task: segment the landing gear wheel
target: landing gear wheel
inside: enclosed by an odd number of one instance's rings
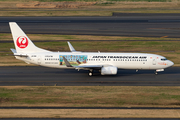
[[[93,70],[89,70],[89,76],[92,76],[93,74]]]
[[[155,75],[158,75],[158,72],[155,72]]]
[[[92,76],[93,75],[92,72],[89,72],[89,76]]]

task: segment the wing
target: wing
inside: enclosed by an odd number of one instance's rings
[[[90,65],[86,64],[88,65],[82,64],[84,65],[75,66],[75,69],[88,69],[86,70],[93,69],[99,70],[104,66],[102,65]]]
[[[63,59],[67,67],[73,67],[67,60],[63,55]]]
[[[81,53],[81,51],[76,51],[73,46],[72,46],[70,42],[67,42],[69,47],[70,51],[74,53]]]
[[[72,52],[76,52],[76,51],[73,46],[72,46],[70,42],[67,42],[70,50]]]
[[[80,69],[87,69],[85,70],[93,69],[97,69],[98,70],[102,68],[104,66],[102,65],[94,65],[82,64],[78,66],[72,66],[64,56],[63,55],[63,59],[67,67],[74,67],[74,68],[79,70]]]

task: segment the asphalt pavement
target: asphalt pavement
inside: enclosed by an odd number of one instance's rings
[[[121,13],[123,14],[119,14],[116,16],[109,16],[99,17],[95,16],[87,17],[0,17],[0,33],[10,33],[8,22],[17,22],[20,26],[26,33],[41,34],[54,34],[81,35],[95,35],[118,36],[128,36],[151,37],[169,37],[180,38],[180,14],[132,14],[134,13],[129,14],[125,14]]]
[[[84,70],[76,71],[78,70],[72,69],[59,69],[49,68],[38,66],[16,66],[12,67],[10,66],[8,67],[0,67],[0,86],[14,86],[18,85],[35,86],[88,86],[179,86],[180,84],[180,67],[174,67],[168,68],[163,72],[161,72],[157,75],[154,74],[154,71],[150,70],[141,70],[137,72],[134,70],[119,70],[117,75],[113,76],[103,76],[97,71],[95,71],[94,75],[90,77],[89,75],[88,77],[88,71]]]
[[[3,120],[179,120],[179,118],[25,118],[19,117],[21,118],[0,118],[0,120],[2,119]]]

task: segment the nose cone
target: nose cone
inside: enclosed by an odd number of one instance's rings
[[[168,66],[170,67],[174,65],[175,64],[171,61],[168,61]]]

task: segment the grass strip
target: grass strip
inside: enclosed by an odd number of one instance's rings
[[[123,109],[114,109],[116,110],[110,109],[7,109],[0,109],[1,116],[0,117],[1,118],[180,118],[180,110],[148,110],[135,109],[131,110]]]
[[[73,10],[56,11],[51,10],[45,11],[27,11],[17,10],[13,10],[11,11],[12,10],[2,11],[0,12],[0,16],[39,16],[37,17],[42,16],[112,16],[113,12],[126,13],[180,13],[180,11],[178,10],[152,10],[140,9],[136,9],[130,10],[132,9],[129,9],[125,10],[101,10],[103,11],[96,10],[90,11],[92,10],[77,10],[71,11]]]
[[[65,2],[69,1],[78,2],[84,2],[82,1],[87,2],[102,2],[102,0],[28,0],[29,3],[30,2],[34,2],[32,1],[37,2],[37,1],[40,2],[61,2],[65,1]],[[137,2],[141,1],[152,2],[171,2],[171,0],[108,0],[104,1],[106,4],[106,1],[114,2],[121,1],[128,1]],[[5,2],[5,1],[8,2],[15,1],[13,0],[0,0],[0,1]],[[28,1],[21,0],[16,0],[16,2],[27,2]]]
[[[180,105],[180,87],[176,86],[171,87],[139,86],[83,86],[56,86],[52,87],[42,86],[36,87],[16,86],[8,86],[4,87],[0,87],[0,106],[40,106],[73,107],[138,107],[175,107]]]
[[[68,11],[34,11],[36,12],[32,11],[26,11],[18,10],[20,11],[16,10],[15,11],[11,10],[13,11],[2,11],[0,12],[0,16],[112,16],[112,11],[93,11],[81,10],[79,11],[80,10]]]
[[[30,4],[35,3],[34,0],[28,0],[28,2],[23,0],[15,0],[17,1],[9,0],[0,0],[0,10],[1,8],[0,16],[112,16],[113,12],[128,13],[180,13],[179,8],[179,1],[177,0],[109,0],[105,1],[99,0],[68,0],[69,1],[74,1],[74,5],[79,2],[77,1],[84,2],[82,1],[88,2],[98,2],[94,5],[86,6],[81,5],[75,8],[74,7],[70,8],[68,6],[67,8],[68,4],[64,7],[63,8],[59,8],[53,7],[48,9],[46,6],[51,5],[51,1],[56,2],[66,1],[66,4],[67,0],[38,0],[41,2],[44,2],[44,9],[41,5],[41,7],[36,7],[40,4],[35,5],[34,8],[28,7],[28,5],[22,9],[17,7],[17,4]]]

